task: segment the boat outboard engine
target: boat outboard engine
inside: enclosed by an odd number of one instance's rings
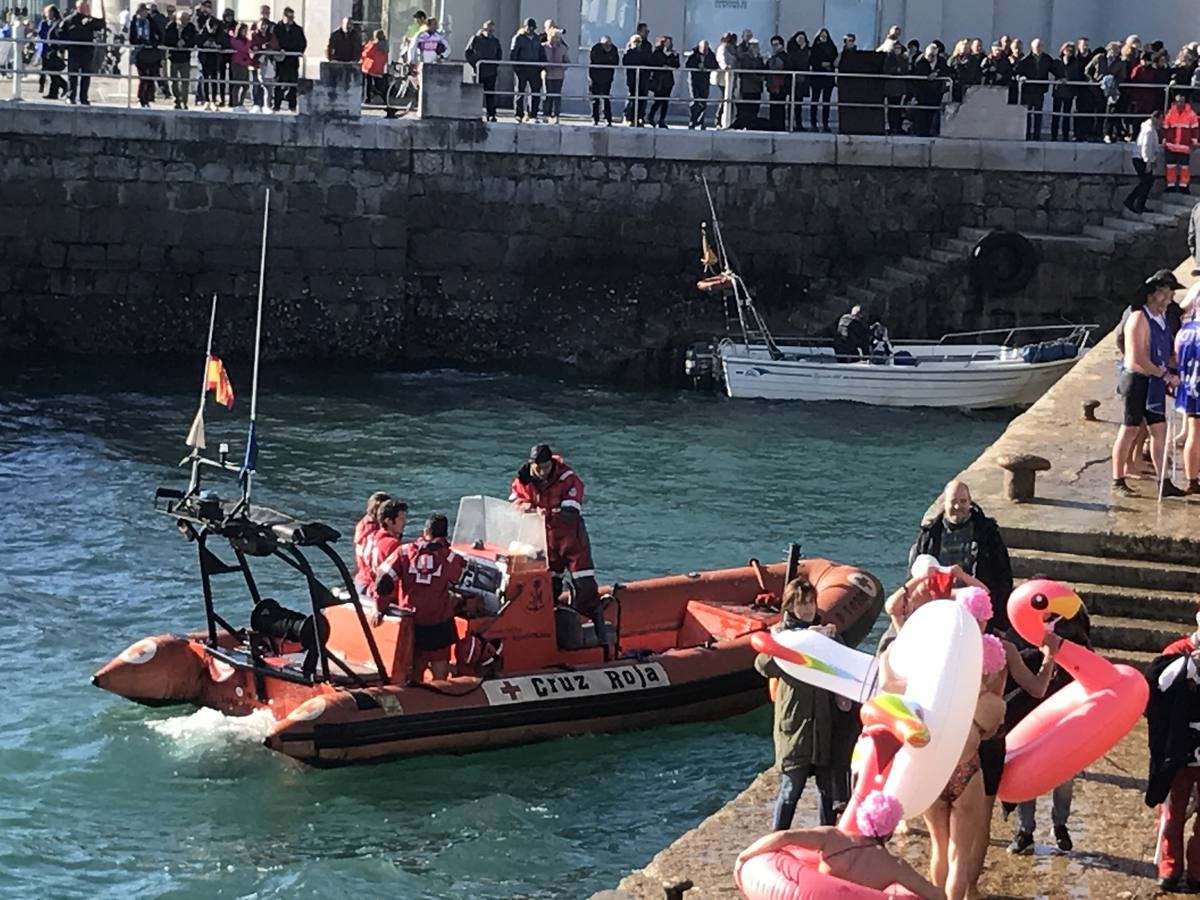
[[[713,392],[718,390],[718,355],[713,342],[697,342],[688,346],[685,352],[684,367],[684,372],[687,377],[691,378],[693,389],[706,392]]]
[[[306,654],[302,669],[307,676],[315,673],[321,645],[329,638],[329,624],[322,616],[319,620],[319,634],[312,615],[307,615],[283,607],[273,598],[263,598],[253,609],[250,619],[251,640],[255,637],[266,638],[275,643],[277,653],[279,643],[287,642],[301,645]]]

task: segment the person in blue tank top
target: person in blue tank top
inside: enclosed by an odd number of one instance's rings
[[[1180,305],[1184,322],[1176,337],[1175,346],[1179,383],[1176,389],[1175,405],[1177,410],[1185,414],[1186,419],[1183,461],[1185,477],[1188,481],[1187,494],[1200,494],[1200,283],[1196,283],[1189,291]]]
[[[1171,330],[1166,317],[1166,309],[1176,291],[1183,287],[1168,269],[1156,272],[1143,283],[1141,295],[1131,306],[1131,312],[1122,325],[1123,357],[1117,392],[1125,399],[1123,421],[1114,443],[1112,460],[1113,492],[1120,496],[1131,497],[1136,495],[1126,482],[1130,451],[1137,439],[1140,426],[1145,425],[1150,433],[1151,455],[1156,471],[1161,473],[1166,451],[1166,400],[1168,387],[1174,388],[1180,379],[1170,370],[1175,360]],[[1169,480],[1164,481],[1162,493],[1164,497],[1184,496],[1184,492]]]

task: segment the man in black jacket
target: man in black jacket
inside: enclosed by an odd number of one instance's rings
[[[362,50],[362,41],[361,34],[350,18],[346,17],[342,21],[341,26],[336,30],[332,32],[327,43],[326,58],[332,62],[359,64]]]
[[[685,59],[685,68],[689,70],[689,91],[691,99],[689,114],[689,129],[705,130],[707,126],[706,120],[707,104],[711,88],[711,73],[717,69],[716,57],[707,40],[700,40],[692,51],[688,53]]]
[[[163,42],[168,54],[168,81],[172,89],[175,109],[187,109],[190,89],[192,53],[197,44],[197,30],[191,22],[191,12],[187,9],[181,9],[176,12],[176,20],[166,27]]]
[[[509,59],[515,64],[513,67],[517,82],[517,93],[514,108],[517,123],[526,120],[526,92],[529,92],[527,121],[537,122],[541,101],[541,65],[545,60],[545,53],[537,34],[537,24],[535,19],[529,17],[525,23],[525,27],[514,36],[510,45]]]
[[[639,127],[643,125],[646,111],[645,99],[649,92],[650,74],[648,68],[653,50],[644,36],[640,30],[632,36],[622,57],[622,63],[626,69],[627,98],[624,115],[627,124]]]
[[[956,479],[947,485],[942,495],[942,511],[929,524],[922,526],[910,559],[922,554],[933,555],[942,566],[958,565],[987,586],[993,610],[988,629],[1003,635],[1008,630],[1007,602],[1013,588],[1013,579],[1008,551],[995,520],[985,515],[981,508],[972,501],[968,485]]]
[[[1018,61],[1014,69],[1014,75],[1033,83],[1022,83],[1020,90],[1020,102],[1029,111],[1026,140],[1040,141],[1042,133],[1042,113],[1049,80],[1055,68],[1055,60],[1043,51],[1041,39],[1033,39],[1030,44],[1030,54]]]
[[[498,71],[497,61],[502,60],[502,50],[500,42],[495,36],[495,22],[489,19],[470,40],[465,50],[465,58],[475,71],[484,92],[483,100],[488,122],[497,122],[496,111],[497,107],[496,86]]]
[[[88,94],[94,63],[94,43],[98,34],[103,33],[105,26],[105,20],[91,16],[90,3],[80,2],[72,13],[64,18],[61,30],[61,39],[66,45],[69,86],[68,100],[72,104],[90,105]]]
[[[620,62],[620,53],[607,34],[590,48],[588,76],[589,80],[589,92],[592,98],[592,116],[594,125],[599,125],[602,112],[607,126],[612,126],[612,113],[610,95],[616,72],[616,67]]]
[[[834,339],[834,351],[838,362],[854,362],[870,356],[871,346],[871,330],[861,305],[855,304],[850,311],[839,319],[836,327]]]
[[[275,112],[279,111],[285,98],[291,111],[295,111],[297,102],[297,84],[299,76],[299,57],[307,48],[307,42],[303,29],[295,20],[295,14],[292,8],[286,7],[283,12],[281,21],[275,26],[274,32],[280,51],[289,55],[281,56],[276,67],[276,86],[274,91],[273,106]]]

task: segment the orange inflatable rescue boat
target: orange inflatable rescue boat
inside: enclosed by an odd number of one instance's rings
[[[160,489],[155,504],[196,547],[206,626],[200,633],[151,636],[133,644],[94,675],[94,685],[147,705],[196,704],[238,716],[269,708],[275,720],[264,743],[273,750],[313,765],[336,765],[421,753],[472,750],[575,734],[726,717],[752,709],[768,700],[766,687],[754,668],[750,635],[778,621],[777,604],[761,602],[767,594],[780,595],[789,569],[813,581],[823,615],[852,646],[866,636],[884,600],[879,580],[861,569],[817,559],[798,559],[798,547],[787,562],[667,576],[604,587],[605,633],[552,593],[542,518],[494,497],[464,497],[459,506],[451,544],[469,563],[455,590],[458,602],[455,677],[412,684],[413,629],[409,611],[391,606],[381,616],[355,593],[351,574],[332,545],[340,534],[326,525],[193,489],[190,493]],[[276,561],[300,579],[302,601],[264,598],[250,561]],[[231,588],[251,610],[247,625],[217,610],[218,587],[227,598]]]

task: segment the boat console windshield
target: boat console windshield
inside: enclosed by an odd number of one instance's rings
[[[451,542],[468,563],[463,575],[455,588],[456,592],[479,602],[485,615],[495,615],[501,610],[510,575],[514,572],[514,562],[532,564],[541,571],[546,565],[546,532],[544,520],[539,513],[522,511],[506,500],[480,495],[461,497]]]

